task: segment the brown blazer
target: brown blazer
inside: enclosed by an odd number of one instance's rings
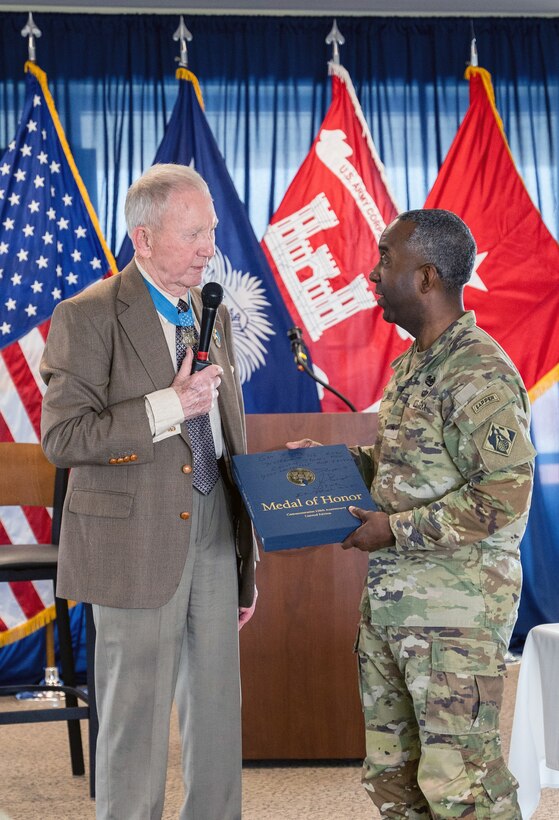
[[[184,423],[179,434],[154,444],[145,409],[145,394],[171,385],[175,372],[158,316],[138,268],[133,261],[118,274],[59,304],[54,312],[40,370],[47,387],[43,402],[41,427],[43,448],[51,463],[71,468],[62,524],[57,592],[62,597],[109,606],[132,608],[154,608],[165,604],[177,589],[188,550],[191,518],[183,515],[192,509],[191,473],[182,469],[192,462],[190,440]],[[223,429],[226,464],[232,455],[247,452],[241,387],[236,372],[229,310],[221,305],[214,325],[221,338],[221,348],[212,341],[209,358],[224,369],[218,399]],[[233,483],[225,479],[230,493],[239,571],[239,606],[250,606],[254,593],[254,543],[250,522]],[[200,290],[191,290],[193,309],[199,318],[201,311]]]

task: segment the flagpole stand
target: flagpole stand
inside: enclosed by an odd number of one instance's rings
[[[46,661],[46,665],[44,669],[44,678],[40,683],[53,688],[51,690],[20,692],[15,695],[15,699],[23,700],[43,701],[48,700],[51,706],[61,705],[65,700],[65,693],[58,688],[63,686],[63,682],[60,678],[58,668],[55,663],[54,638],[54,622],[50,621],[45,627]]]

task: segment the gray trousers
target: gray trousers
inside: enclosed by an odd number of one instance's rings
[[[93,610],[97,632],[95,671],[99,717],[96,788],[98,820],[155,820],[161,818],[164,801],[171,710],[174,699],[177,705],[182,749],[182,765],[186,796],[180,815],[180,820],[238,820],[241,816],[241,740],[236,558],[232,528],[221,479],[207,498],[194,491],[191,540],[184,570],[178,589],[169,602],[158,609],[123,609],[94,605]]]

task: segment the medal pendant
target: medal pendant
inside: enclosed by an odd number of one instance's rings
[[[197,342],[195,329],[192,325],[188,327],[180,327],[181,335],[181,339],[183,344],[187,346],[192,348]]]

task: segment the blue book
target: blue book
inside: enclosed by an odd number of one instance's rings
[[[377,509],[350,452],[345,445],[329,445],[320,447],[292,450],[288,449],[254,454],[233,456],[233,475],[265,551],[271,551],[329,544],[342,542],[361,523],[347,509],[352,505],[369,510]]]

